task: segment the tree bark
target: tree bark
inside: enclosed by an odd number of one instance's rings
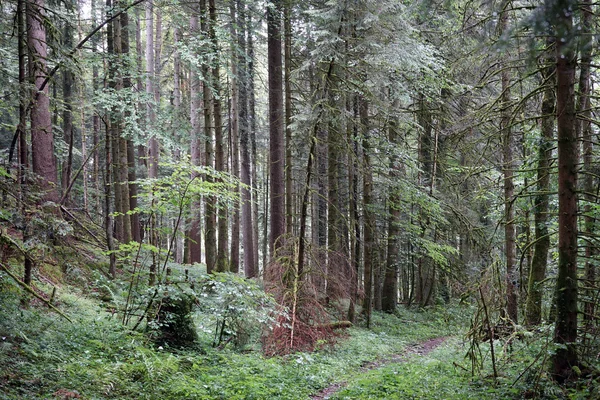
[[[511,116],[510,71],[505,64],[501,74],[502,95],[501,93],[501,116],[500,127],[502,135],[503,157],[504,192],[504,229],[505,233],[506,285],[507,311],[508,317],[516,324],[518,320],[517,295],[516,285],[518,280],[515,269],[516,261],[516,234],[514,200],[514,185],[513,176],[516,169],[513,152],[513,137],[511,125]],[[503,5],[498,23],[500,36],[508,31],[508,8],[511,0],[507,0]]]
[[[360,273],[360,261],[362,257],[361,246],[362,241],[361,232],[361,226],[359,206],[359,177],[358,170],[360,149],[361,147],[360,136],[358,133],[358,123],[356,123],[359,117],[359,99],[357,95],[354,95],[347,106],[348,112],[352,112],[354,122],[348,132],[348,140],[353,146],[354,155],[348,167],[349,171],[348,173],[350,185],[350,195],[351,241],[351,255],[350,260],[355,276],[351,283],[351,296],[348,314],[348,319],[354,323],[356,319],[355,306],[358,300]]]
[[[212,76],[213,90],[214,94],[212,98],[213,102],[214,130],[215,134],[215,169],[219,172],[226,172],[225,164],[224,149],[225,145],[223,136],[222,117],[220,73],[219,44],[215,33],[215,29],[217,25],[217,12],[215,4],[215,0],[209,0],[209,36],[211,41],[215,59],[212,69]],[[229,257],[228,253],[229,245],[227,207],[226,202],[220,201],[217,212],[218,243],[217,253],[216,268],[218,272],[222,272],[229,271]],[[222,178],[217,180],[222,183]]]
[[[61,181],[62,191],[64,196],[70,183],[73,160],[74,132],[73,121],[73,74],[68,67],[63,70],[63,119],[63,137],[67,147],[67,158],[63,161]],[[63,46],[69,49],[73,46],[72,41],[73,30],[70,21],[65,21]],[[65,200],[68,203],[69,194]]]
[[[46,29],[43,21],[45,17],[45,0],[33,0],[27,3],[26,21],[28,46],[30,53],[30,78],[36,88],[30,110],[31,126],[31,147],[33,172],[41,177],[40,186],[44,192],[44,200],[56,201],[58,196],[56,186],[58,182],[55,158],[53,153],[54,145],[48,88],[48,84],[41,91],[39,90],[44,83],[47,76],[47,50]]]
[[[244,270],[246,277],[251,278],[256,276],[258,271],[255,254],[256,250],[254,236],[255,232],[253,224],[252,195],[252,184],[251,175],[252,173],[250,140],[251,128],[250,117],[248,105],[248,88],[249,84],[248,80],[252,78],[248,73],[245,59],[246,43],[245,36],[247,32],[250,38],[253,33],[245,29],[245,24],[241,22],[238,24],[239,28],[237,39],[240,55],[238,58],[238,68],[239,80],[238,84],[239,104],[239,124],[241,169],[240,173],[242,186],[241,190],[242,212],[242,238],[244,254]],[[245,6],[242,0],[237,0],[238,17],[238,21],[245,21],[247,17]]]
[[[201,85],[197,70],[191,65],[190,72],[190,112],[191,134],[191,161],[192,165],[197,166],[201,165],[200,154],[200,137],[202,133],[199,119],[202,105],[201,104],[200,85]],[[199,200],[195,200],[192,205],[190,227],[188,233],[188,250],[189,254],[188,261],[191,264],[201,262],[201,218],[200,214],[201,204]],[[198,34],[198,18],[195,14],[190,17],[190,30],[194,36]],[[193,173],[191,179],[195,178],[197,174]]]
[[[246,15],[247,51],[247,56],[248,108],[248,114],[251,150],[251,159],[250,163],[251,167],[252,197],[252,215],[254,230],[253,234],[254,246],[254,265],[257,272],[259,268],[259,216],[258,209],[259,205],[258,196],[259,189],[257,175],[257,144],[256,135],[257,131],[256,112],[256,95],[254,79],[255,79],[255,71],[254,62],[255,58],[254,39],[254,32],[252,16],[255,11],[253,4],[251,1],[248,5],[248,11]],[[265,214],[264,222],[265,232],[268,222],[268,214]],[[267,236],[265,233],[263,241],[266,250]],[[263,260],[266,260],[267,252],[263,250]],[[263,266],[267,263],[263,261]],[[266,180],[268,185],[268,178]],[[267,205],[268,199],[265,203]]]
[[[292,159],[292,147],[293,149],[291,124],[292,110],[291,76],[291,50],[292,44],[291,21],[291,0],[286,0],[284,7],[284,65],[285,73],[284,77],[285,97],[285,172],[286,214],[286,230],[289,234],[293,232],[293,191],[292,184],[293,180]]]
[[[146,83],[146,93],[149,99],[154,99],[147,102],[147,129],[150,133],[150,138],[148,142],[148,158],[147,162],[148,170],[148,178],[153,179],[158,178],[158,164],[159,160],[158,155],[159,148],[157,139],[153,131],[156,129],[156,109],[159,104],[157,97],[159,92],[156,88],[157,84],[156,79],[156,52],[159,46],[154,44],[154,10],[152,2],[147,2],[145,10],[146,16],[146,68],[147,72]],[[151,245],[158,247],[158,235],[156,217],[155,212],[150,215],[149,232],[149,241]],[[152,286],[157,282],[158,266],[157,256],[153,253],[149,276],[149,285]],[[154,199],[151,204],[154,205]]]
[[[374,203],[373,190],[373,181],[371,167],[371,161],[369,137],[370,133],[368,107],[367,100],[361,96],[359,102],[359,110],[363,141],[363,201],[364,223],[364,290],[365,296],[363,304],[363,311],[367,320],[367,328],[370,328],[373,302],[373,274],[375,255],[375,217],[374,213],[371,209]]]
[[[154,99],[147,102],[147,127],[150,134],[150,138],[148,142],[148,158],[147,162],[148,168],[148,178],[158,178],[158,141],[153,131],[155,129],[156,117],[156,108],[158,105],[155,96],[157,92],[155,88],[156,82],[155,69],[156,65],[155,58],[154,29],[154,10],[152,2],[147,2],[145,10],[146,14],[146,68],[147,72],[146,83],[146,93],[149,99]]]
[[[585,204],[583,208],[584,220],[584,233],[590,238],[594,237],[596,221],[592,205],[596,200],[594,182],[594,140],[591,122],[593,118],[590,99],[591,91],[591,69],[593,42],[592,23],[593,14],[591,0],[582,0],[580,4],[581,14],[580,49],[581,53],[577,111],[580,119],[576,122],[577,136],[581,140],[583,149],[583,170],[585,174],[583,180],[583,188]],[[584,300],[584,320],[589,327],[593,321],[598,319],[595,315],[597,290],[595,258],[597,252],[596,245],[590,240],[585,241],[585,285],[586,289]]]
[[[109,253],[109,275],[114,279],[116,276],[116,256],[114,252],[114,240],[113,236],[114,226],[114,221],[112,216],[111,201],[112,171],[110,166],[112,163],[112,151],[111,147],[115,144],[112,143],[112,133],[110,111],[108,111],[105,117],[106,121],[105,128],[105,164],[104,187],[104,226],[107,243],[107,250]],[[113,28],[112,24],[108,24],[106,36],[107,42],[107,50],[108,54],[114,54],[114,45]],[[112,0],[106,0],[107,17],[110,18],[112,10]],[[111,75],[110,68],[107,74]],[[106,83],[110,85],[110,81]]]
[[[269,106],[269,152],[270,158],[269,162],[270,198],[270,235],[269,246],[271,260],[276,257],[276,252],[283,244],[283,236],[285,232],[285,178],[284,174],[285,162],[285,140],[283,128],[284,116],[282,68],[281,19],[281,0],[273,0],[267,11],[268,43],[268,84]]]
[[[202,67],[203,83],[204,130],[205,140],[205,166],[210,169],[214,168],[214,161],[213,139],[211,127],[213,118],[212,98],[210,85],[215,83],[211,82],[210,69],[207,63],[204,63]],[[205,258],[207,273],[211,273],[216,269],[217,255],[217,234],[216,230],[217,226],[216,215],[216,199],[214,195],[206,196],[205,207]],[[200,14],[201,32],[203,36],[208,37],[209,22],[206,4],[206,0],[200,0]],[[214,178],[207,176],[206,181],[212,183]]]
[[[119,158],[116,164],[118,167],[118,185],[121,186],[121,209],[117,210],[122,214],[123,232],[123,240],[126,244],[132,240],[132,229],[130,212],[130,201],[131,201],[129,176],[130,176],[128,157],[127,139],[123,138],[123,130],[125,121],[131,114],[129,110],[125,110],[122,115],[118,115],[119,121],[117,127],[118,142],[119,148],[118,152]],[[119,49],[118,53],[120,69],[120,83],[121,89],[127,91],[131,89],[131,67],[129,63],[129,21],[128,14],[125,10],[115,21],[115,24],[119,25],[120,35]]]
[[[553,376],[560,381],[574,377],[573,368],[579,365],[576,348],[577,334],[577,308],[578,294],[577,271],[577,193],[578,141],[575,128],[576,119],[574,89],[576,61],[573,41],[564,39],[572,37],[573,27],[573,13],[561,12],[558,17],[556,29],[557,115],[558,139],[558,189],[559,211],[558,275],[556,285],[556,324],[554,334],[554,342],[560,345],[553,357]],[[561,0],[551,6],[559,10],[566,10],[573,5],[569,0]]]
[[[386,312],[394,312],[396,308],[398,288],[397,286],[398,276],[398,259],[400,247],[399,234],[400,236],[400,195],[398,187],[392,187],[389,195],[388,204],[388,211],[389,215],[388,220],[387,256],[382,293],[382,310]],[[397,157],[392,153],[390,160],[390,169],[389,171],[390,181],[393,185],[398,183],[401,176],[401,167],[398,163]],[[392,117],[389,123],[389,142],[395,148],[398,144],[398,122],[396,117]],[[392,113],[395,112],[398,102],[394,100],[393,105]]]
[[[242,32],[246,32],[239,23],[244,23],[243,18],[236,14],[236,0],[231,0],[229,5],[230,11],[230,30],[231,74],[231,93],[230,126],[231,160],[231,173],[237,180],[241,179],[240,172],[239,131],[238,99],[239,89],[238,87],[240,80],[238,76],[238,56],[237,51],[242,52],[246,50],[237,46],[238,37],[237,28]],[[232,273],[238,273],[240,269],[240,214],[239,207],[234,206],[231,228],[231,248],[230,253],[231,261],[230,265]],[[234,190],[236,197],[240,194],[240,186],[236,183]]]
[[[541,323],[542,315],[541,310],[543,293],[541,285],[545,278],[550,240],[549,231],[547,225],[550,195],[550,165],[554,140],[555,102],[556,104],[555,89],[556,84],[555,73],[556,62],[554,56],[555,49],[553,39],[549,38],[547,42],[546,57],[547,66],[543,69],[543,83],[544,87],[541,109],[542,118],[540,144],[538,150],[537,185],[537,194],[534,199],[534,251],[528,283],[528,295],[526,305],[526,324],[531,327]]]

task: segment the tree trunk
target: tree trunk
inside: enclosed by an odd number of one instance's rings
[[[370,133],[368,109],[368,104],[365,98],[361,96],[359,108],[360,120],[363,138],[363,201],[364,223],[364,290],[365,296],[363,304],[363,311],[367,320],[367,328],[370,328],[373,300],[373,274],[375,255],[375,216],[371,208],[374,202],[373,191],[373,182],[370,155],[370,146],[369,139]]]
[[[129,110],[125,110],[123,115],[119,115],[118,131],[119,159],[117,163],[119,170],[119,184],[121,187],[121,209],[119,211],[123,216],[123,240],[126,244],[132,240],[132,230],[130,210],[130,202],[131,198],[130,191],[130,172],[128,158],[127,140],[123,136],[123,129],[125,121],[129,118],[131,113]],[[127,12],[123,12],[115,22],[119,27],[120,31],[119,56],[119,65],[121,65],[120,80],[121,88],[126,91],[130,90],[132,85],[131,80],[131,67],[129,61],[129,20]],[[136,176],[133,176],[134,181]]]
[[[214,130],[215,134],[215,169],[219,172],[226,172],[224,150],[225,145],[223,136],[222,119],[221,94],[219,48],[218,41],[215,33],[215,29],[217,25],[217,12],[215,4],[215,0],[209,0],[209,14],[210,18],[209,27],[209,34],[213,49],[215,59],[212,70],[212,79],[214,96],[213,97]],[[218,272],[222,272],[229,271],[228,242],[228,229],[227,206],[226,202],[220,202],[218,209],[218,243],[216,267]]]
[[[201,165],[200,154],[200,136],[202,135],[199,116],[201,111],[200,81],[197,70],[191,65],[190,72],[190,112],[191,134],[191,161],[192,165],[197,166]],[[196,200],[192,203],[190,227],[188,233],[188,250],[189,256],[187,261],[191,264],[201,262],[201,218],[200,214],[201,204],[199,200]],[[190,30],[193,35],[198,35],[198,18],[195,14],[190,17]],[[192,173],[192,178],[196,178],[196,173]]]
[[[120,157],[121,181],[124,188],[122,195],[123,208],[125,228],[125,233],[128,241],[132,240],[141,243],[142,239],[141,230],[138,212],[133,212],[128,215],[129,211],[136,210],[138,205],[137,196],[138,194],[136,180],[135,154],[133,141],[130,139],[120,138]],[[133,85],[131,80],[131,76],[133,69],[130,59],[130,31],[129,16],[127,12],[120,14],[121,36],[121,49],[124,73],[123,80],[123,88],[130,91]],[[125,118],[129,119],[131,115],[131,110],[125,110]]]
[[[433,129],[433,118],[432,113],[429,108],[429,103],[425,97],[422,93],[419,96],[419,109],[417,113],[417,119],[422,131],[419,136],[419,159],[422,170],[420,174],[420,185],[424,188],[432,189],[434,178],[434,149],[434,145],[432,137]],[[423,255],[419,255],[416,264],[416,270],[414,276],[414,301],[421,306],[427,306],[428,294],[433,288],[435,282],[428,279],[432,269],[431,261]],[[421,229],[420,240],[427,240],[429,225],[429,219],[423,210],[419,209],[419,217]],[[431,279],[435,279],[434,275]]]
[[[182,139],[180,132],[182,123],[181,112],[182,105],[181,78],[181,56],[179,48],[181,38],[179,28],[175,27],[173,31],[174,50],[173,59],[173,114],[175,119],[174,126],[174,138],[176,142],[173,152],[173,159],[178,163],[181,159],[181,149],[180,144]],[[179,264],[183,264],[185,244],[185,236],[184,221],[180,221],[179,225],[173,234],[175,235],[174,250],[175,262]],[[174,228],[177,224],[177,218],[173,218]]]
[[[595,244],[591,240],[595,234],[595,226],[596,222],[595,213],[592,206],[596,200],[594,181],[595,171],[593,154],[594,148],[594,140],[591,122],[593,118],[590,99],[591,89],[591,69],[593,42],[592,25],[593,21],[592,4],[590,0],[583,0],[580,4],[581,11],[580,36],[581,62],[580,60],[579,94],[577,108],[579,119],[575,124],[578,129],[577,136],[583,142],[583,168],[584,172],[583,189],[585,204],[583,208],[584,220],[584,233],[591,239],[585,240],[585,284],[586,288],[584,302],[584,319],[587,325],[591,325],[593,321],[597,319],[595,315],[597,290],[595,258],[597,251]]]
[[[398,259],[400,247],[399,234],[400,236],[400,195],[398,187],[392,187],[389,195],[388,206],[389,217],[388,222],[387,256],[382,294],[382,310],[386,312],[394,312],[396,307],[398,289],[397,285],[398,277]],[[398,163],[397,157],[392,153],[390,160],[390,170],[389,175],[391,184],[397,184],[401,176],[401,167]],[[398,123],[397,118],[392,118],[389,123],[389,142],[394,147],[398,146]],[[392,112],[395,111],[398,102],[394,100]]]
[[[26,142],[27,109],[26,100],[27,96],[26,87],[26,59],[27,55],[26,42],[26,4],[25,0],[18,0],[17,7],[18,50],[19,62],[19,83],[20,87],[19,116],[19,123],[17,128],[19,132],[19,182],[22,197],[27,191],[27,182],[26,176],[29,166],[27,140]],[[31,285],[33,262],[29,256],[25,253],[24,262],[24,267],[23,282],[27,285]],[[24,244],[29,240],[29,233],[28,224],[24,223],[22,230]],[[24,202],[19,205],[23,211],[23,215],[26,215]]]
[[[554,56],[554,43],[552,39],[547,39],[547,66],[543,69],[544,89],[541,110],[542,115],[540,144],[538,150],[537,185],[537,194],[534,199],[534,229],[535,243],[528,284],[528,295],[526,305],[526,324],[529,326],[540,325],[542,316],[542,283],[545,278],[547,265],[548,253],[550,246],[550,238],[547,224],[549,207],[550,175],[550,165],[554,140],[554,119],[556,98],[555,93],[556,80],[555,75],[556,62]]]
[[[514,186],[513,177],[516,167],[513,154],[513,137],[511,125],[511,116],[510,71],[505,64],[501,74],[502,95],[501,96],[501,116],[500,127],[502,134],[503,156],[504,194],[504,226],[505,236],[506,282],[507,313],[509,318],[516,324],[518,320],[517,295],[517,291],[516,287],[518,280],[515,269],[516,259],[516,234],[514,200]],[[499,33],[501,35],[508,31],[508,8],[511,0],[507,0],[504,4],[500,16],[499,23]]]
[[[571,38],[573,31],[573,13],[559,13],[556,29],[557,116],[558,138],[558,189],[559,213],[558,274],[556,284],[556,311],[557,315],[554,336],[554,342],[560,345],[553,357],[553,373],[555,378],[560,381],[574,377],[573,368],[579,365],[576,348],[577,334],[577,307],[578,295],[577,272],[577,192],[578,142],[575,127],[576,121],[574,91],[576,60],[574,52],[575,44],[570,40],[563,41],[563,38]],[[566,1],[559,1],[554,7],[567,10],[572,4]]]
[[[257,149],[256,134],[257,130],[256,115],[256,96],[254,80],[255,76],[254,59],[255,59],[254,40],[254,32],[252,18],[253,13],[255,10],[251,1],[248,5],[248,11],[246,14],[246,30],[248,39],[247,44],[247,73],[246,71],[248,86],[248,114],[251,149],[251,158],[250,162],[251,168],[252,196],[252,217],[254,229],[253,235],[254,263],[255,269],[258,274],[259,267],[259,220],[258,216],[259,198],[258,194],[259,190],[257,175]],[[264,222],[265,230],[268,222],[268,215],[265,214]],[[263,259],[266,259],[266,251],[263,251]],[[267,237],[265,233],[264,238],[264,243],[267,243]]]
[[[63,161],[61,181],[62,193],[67,195],[65,200],[68,204],[68,194],[66,193],[71,180],[71,176],[73,159],[74,134],[73,119],[73,74],[68,67],[63,70],[63,124],[63,137],[67,147],[67,158]],[[73,29],[70,21],[65,21],[63,45],[69,50],[73,47],[72,41]]]
[[[93,155],[93,173],[92,173],[95,191],[95,209],[101,210],[101,197],[100,176],[99,165],[100,161],[99,138],[101,129],[100,124],[100,116],[97,111],[93,113],[92,122],[92,131]],[[95,62],[92,68],[92,88],[95,93],[99,88],[99,70]],[[91,0],[91,22],[93,30],[97,27],[96,14],[96,0]],[[98,48],[99,40],[95,35],[91,40],[92,51],[96,53]]]
[[[245,34],[245,30],[241,26],[244,22],[243,18],[236,14],[236,0],[230,0],[230,43],[231,59],[231,94],[230,125],[231,161],[231,173],[237,179],[241,179],[240,172],[239,137],[238,100],[239,89],[238,87],[240,80],[238,76],[238,66],[237,45],[238,35],[236,27]],[[235,206],[233,212],[231,228],[231,272],[238,273],[240,269],[240,214],[239,207]],[[237,183],[234,188],[234,193],[236,196],[240,194],[240,187]],[[246,49],[240,48],[238,52],[242,53]]]
[[[285,147],[285,182],[286,204],[286,232],[293,233],[293,193],[292,184],[293,180],[292,163],[292,147],[293,149],[291,124],[292,110],[291,76],[291,50],[292,44],[291,21],[291,1],[287,0],[284,6],[284,34],[285,38],[284,55],[284,65],[285,73],[284,77],[285,97],[285,138],[286,142]]]
[[[156,107],[158,107],[155,96],[156,92],[155,87],[156,81],[155,72],[155,56],[154,33],[154,10],[152,2],[146,2],[146,68],[147,72],[146,85],[146,93],[149,99],[154,99],[147,102],[147,127],[151,134],[148,144],[148,158],[147,162],[148,168],[148,178],[158,178],[158,141],[153,132],[155,128],[156,118]]]
[[[147,102],[147,129],[150,133],[150,138],[148,142],[148,158],[147,162],[148,170],[148,177],[155,180],[158,176],[158,141],[153,132],[156,124],[156,108],[159,104],[156,100],[156,92],[155,83],[156,78],[155,74],[156,70],[155,57],[155,53],[156,47],[154,43],[154,11],[152,2],[147,2],[145,7],[146,19],[146,68],[147,72],[146,83],[146,93],[149,99],[154,99]],[[158,247],[158,236],[156,224],[156,216],[153,212],[150,217],[149,230],[149,241],[151,245]],[[156,255],[153,252],[153,258],[150,266],[149,285],[152,286],[156,283],[158,270]],[[152,200],[152,205],[154,204],[154,200]]]
[[[361,250],[361,229],[359,205],[359,176],[358,171],[360,148],[361,150],[360,136],[358,133],[358,125],[357,121],[359,117],[359,101],[358,96],[354,96],[348,105],[348,112],[352,112],[353,118],[352,128],[348,130],[348,141],[353,144],[354,156],[348,166],[349,170],[350,194],[350,213],[352,233],[351,248],[351,264],[354,270],[355,276],[351,284],[351,297],[348,314],[348,319],[354,323],[356,318],[355,307],[358,301],[359,284],[360,276],[360,263],[362,255]]]
[[[256,276],[258,271],[257,267],[255,254],[256,250],[254,236],[255,232],[253,224],[252,195],[251,167],[250,130],[249,112],[248,105],[248,80],[252,78],[248,73],[246,66],[246,62],[244,53],[246,49],[246,45],[245,36],[247,31],[250,38],[253,33],[244,29],[244,23],[238,23],[239,29],[237,38],[240,55],[238,58],[238,70],[239,80],[238,84],[239,104],[239,124],[241,167],[240,173],[242,186],[241,190],[242,212],[242,238],[244,253],[244,270],[246,277],[251,278]],[[240,0],[237,0],[238,16],[238,21],[245,21],[247,17],[244,3]]]
[[[46,29],[43,21],[45,17],[45,0],[33,0],[27,3],[26,21],[28,46],[30,53],[30,78],[36,88],[30,110],[31,126],[31,147],[33,172],[41,177],[40,186],[44,192],[44,200],[57,201],[57,193],[55,188],[58,182],[55,158],[53,152],[54,146],[48,89],[48,85],[42,88],[47,76],[47,52]]]
[[[143,59],[142,40],[141,17],[140,7],[134,7],[136,29],[135,32],[136,58],[136,63],[138,75],[136,79],[136,89],[138,93],[142,93],[145,90],[143,78],[144,74]],[[147,154],[145,148],[141,143],[136,148],[137,157],[139,165],[143,165],[146,170],[148,166],[146,158]],[[147,113],[145,121],[139,121],[140,125],[147,128],[148,126],[149,115]],[[144,105],[140,102],[138,106],[140,110],[144,108]],[[145,176],[144,172],[141,176]],[[145,108],[148,109],[146,104]],[[143,230],[142,235],[143,237]]]
[[[285,140],[283,128],[284,116],[282,69],[281,20],[281,0],[273,0],[267,11],[268,41],[268,84],[269,106],[269,152],[270,158],[269,162],[270,198],[270,234],[269,247],[271,259],[276,258],[276,252],[283,244],[283,236],[285,232],[285,178],[284,174],[285,148]]]
[[[204,132],[205,138],[205,166],[210,169],[214,168],[213,139],[211,128],[213,116],[213,112],[212,105],[210,68],[205,62],[202,67],[203,83]],[[217,245],[216,229],[217,225],[216,216],[216,197],[211,195],[206,198],[205,207],[205,258],[207,273],[211,273],[216,269]],[[209,21],[206,6],[206,0],[201,0],[200,5],[201,31],[202,35],[208,38]],[[206,181],[212,184],[213,180],[212,177],[207,176]]]

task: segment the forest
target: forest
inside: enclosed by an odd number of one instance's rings
[[[589,0],[307,0],[0,0],[0,399],[600,399],[599,249],[600,175],[596,91],[598,35],[597,4]]]

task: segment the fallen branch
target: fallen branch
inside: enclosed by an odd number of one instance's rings
[[[43,302],[50,308],[56,312],[68,321],[72,323],[74,322],[65,314],[53,305],[51,304],[51,300],[47,300],[33,290],[33,288],[22,281],[15,275],[12,273],[8,267],[1,263],[0,262],[0,267],[18,284],[22,287],[29,293]]]
[[[26,257],[30,257],[26,250],[22,248],[20,244],[13,239],[10,235],[6,234],[0,229],[0,242],[5,242],[10,245],[14,246],[22,255]]]
[[[60,209],[65,213],[76,223],[83,229],[100,244],[101,247],[104,248],[105,244],[95,235],[76,218],[65,206],[61,205]]]
[[[349,321],[337,321],[332,323],[316,325],[318,329],[329,329],[333,330],[340,329],[349,328],[353,326],[353,323]]]

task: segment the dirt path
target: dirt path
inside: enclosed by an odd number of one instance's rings
[[[394,363],[399,363],[407,361],[408,357],[412,355],[425,356],[434,350],[446,341],[449,337],[438,337],[421,342],[407,347],[402,353],[394,355],[390,358],[382,359],[367,363],[361,367],[360,372],[364,372]],[[311,397],[311,400],[322,400],[330,398],[334,394],[346,386],[347,382],[339,382],[331,385]]]

